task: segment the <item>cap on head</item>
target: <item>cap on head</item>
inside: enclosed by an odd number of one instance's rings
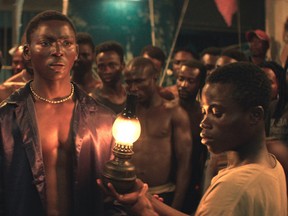
[[[267,41],[269,45],[269,43],[270,39],[268,35],[262,30],[258,29],[255,30],[246,32],[246,38],[249,43],[252,39],[254,35],[255,36],[259,38],[260,40]]]

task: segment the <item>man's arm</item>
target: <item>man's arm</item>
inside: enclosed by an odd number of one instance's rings
[[[147,194],[146,196],[149,198],[150,202],[152,205],[154,209],[159,215],[172,216],[187,216],[187,214],[185,214],[173,208],[158,200],[150,195]]]
[[[176,106],[172,116],[173,132],[173,145],[176,155],[177,164],[176,171],[176,188],[174,198],[172,203],[172,207],[177,209],[181,209],[183,204],[188,186],[190,182],[191,172],[191,167],[192,145],[192,138],[191,134],[190,123],[188,115],[185,110],[178,106]]]

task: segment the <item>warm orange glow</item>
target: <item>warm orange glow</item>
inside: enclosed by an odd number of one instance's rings
[[[141,126],[139,121],[138,118],[130,118],[124,117],[120,114],[116,119],[113,125],[112,129],[112,133],[115,139],[117,144],[129,145],[132,146],[135,141],[139,138],[141,131]]]

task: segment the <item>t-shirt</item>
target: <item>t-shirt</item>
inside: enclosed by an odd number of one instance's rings
[[[195,215],[198,216],[206,215],[221,216],[287,216],[287,205],[286,182],[284,172],[281,165],[273,155],[276,163],[276,167],[272,168],[265,167],[258,164],[249,164],[229,169],[229,168],[221,170],[212,180],[211,184],[202,198]]]

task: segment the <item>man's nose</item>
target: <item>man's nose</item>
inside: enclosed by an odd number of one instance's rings
[[[62,46],[60,43],[56,42],[53,47],[52,54],[58,56],[62,56],[63,55]]]
[[[211,128],[211,124],[209,122],[208,116],[204,115],[202,120],[199,126],[203,129],[206,129]]]
[[[130,85],[129,91],[133,93],[136,93],[138,90],[137,84],[133,83]]]
[[[186,88],[188,84],[189,83],[185,80],[183,81],[181,81],[180,85],[183,89],[184,86]]]

